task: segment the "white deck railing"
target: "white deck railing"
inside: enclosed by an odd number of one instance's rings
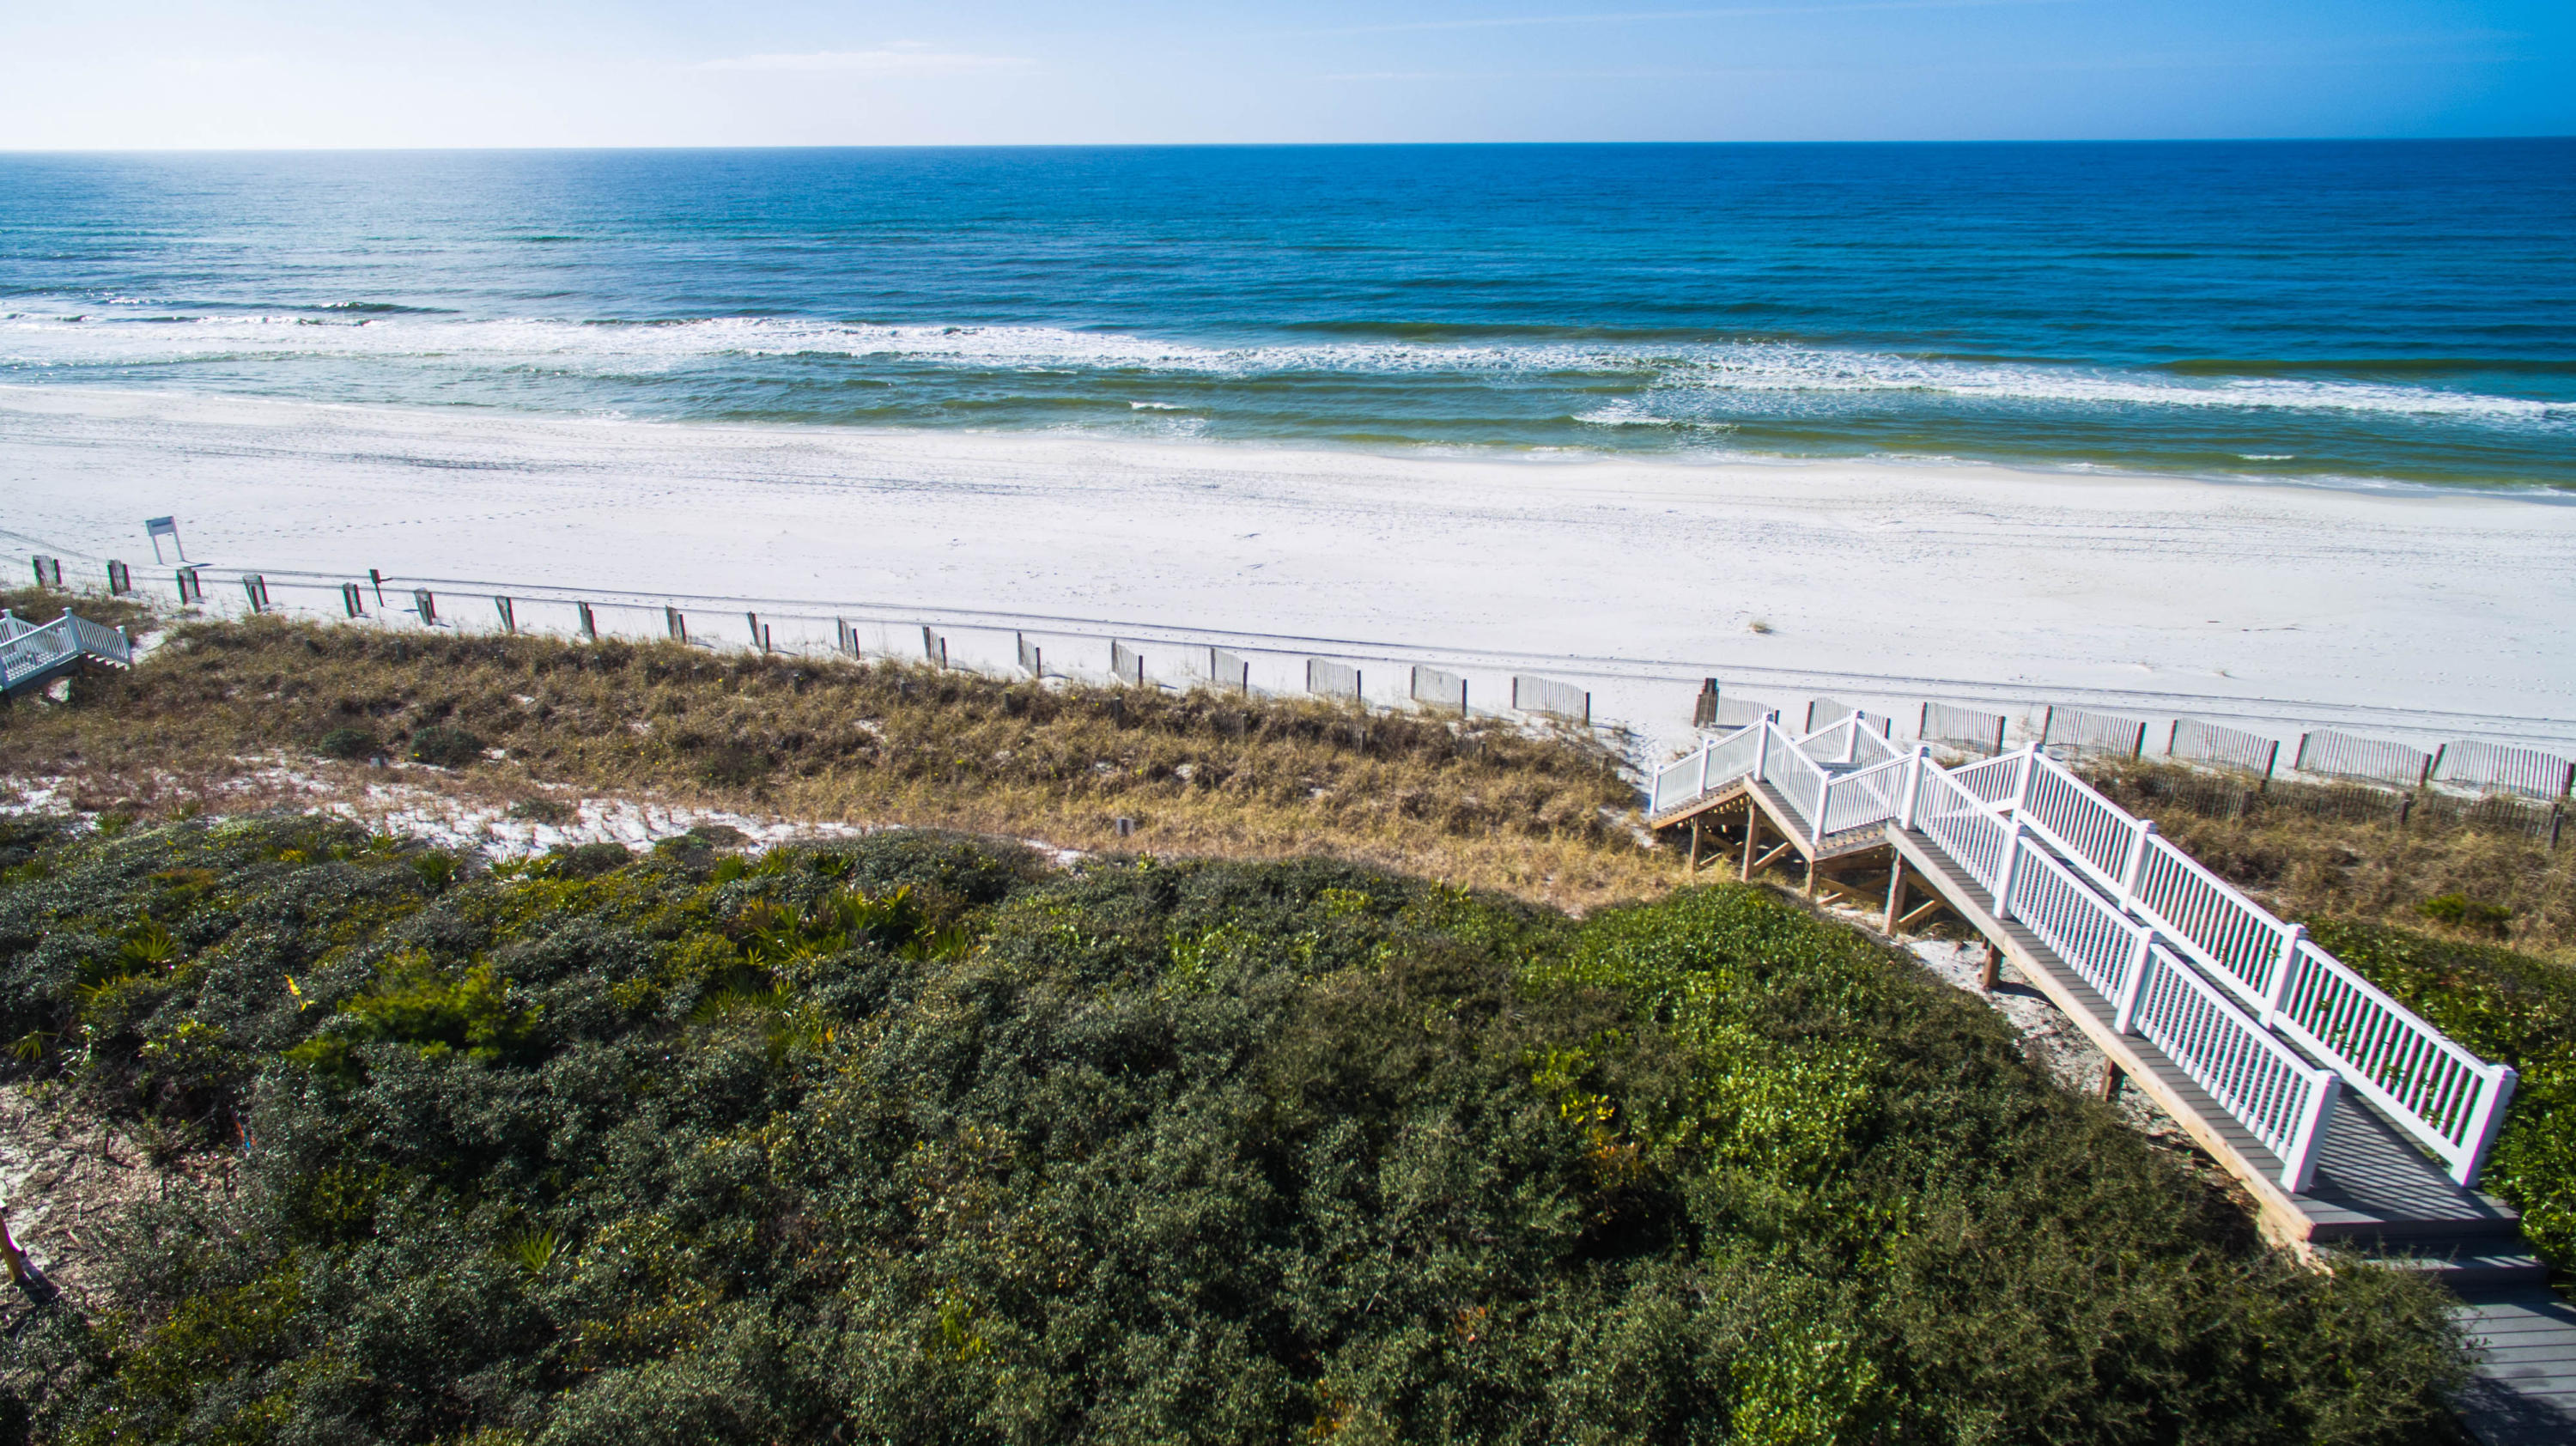
[[[2337,1072],[2311,1065],[2234,1005],[2226,995],[2160,946],[2147,950],[2130,1021],[2132,1029],[2154,1043],[2282,1161],[2279,1182],[2294,1193],[2308,1190],[2341,1084]]]
[[[2390,1115],[2442,1161],[2458,1184],[2473,1185],[2518,1078],[2509,1065],[2481,1061],[2305,937],[2302,927],[2279,919],[2055,761],[2028,749],[1977,767],[2018,762],[2010,814],[2084,872],[2127,912],[2149,925],[2176,954],[2235,996],[2267,1030],[2280,1030]],[[1999,788],[2000,772],[1987,779],[1989,789]]]
[[[1915,755],[1899,754],[1855,771],[1828,780],[1814,835],[1819,843],[1825,837],[1884,822],[1899,815],[1915,765]]]
[[[1649,813],[1660,815],[1754,772],[1759,764],[1766,722],[1758,721],[1713,741],[1656,771],[1649,783]]]
[[[2344,1080],[2423,1139],[2461,1185],[2473,1184],[2517,1083],[2518,1075],[2508,1064],[2482,1061],[2303,937],[2298,942],[2281,1003],[2271,1018],[2274,1027],[2313,1054],[2336,1064]]]
[[[1921,831],[1990,894],[1999,894],[2011,835],[2008,823],[1960,782],[1959,773],[1926,765],[1919,773],[1910,818],[1911,826]]]
[[[2125,1034],[2125,1021],[2135,1002],[2134,990],[2142,974],[2153,931],[2127,917],[2056,858],[2017,833],[2008,842],[2010,887],[1999,892],[1998,911],[2025,924],[2113,1007],[2115,1025]]]
[[[40,625],[31,625],[9,613],[0,613],[0,690],[14,689],[85,653],[120,666],[132,665],[132,645],[121,629],[106,627],[75,616],[67,610],[60,619]]]
[[[1998,916],[2027,925],[2115,1008],[2117,1029],[2145,1033],[2284,1161],[2284,1184],[2304,1190],[2338,1089],[2349,1084],[2441,1159],[2458,1184],[2474,1184],[2518,1080],[2512,1067],[2479,1059],[2209,870],[2035,747],[1949,771],[1903,752],[1849,716],[1801,738],[1766,721],[1743,728],[1656,772],[1650,788],[1656,813],[1749,776],[1772,783],[1809,843],[1888,819],[1921,831],[1993,897]]]

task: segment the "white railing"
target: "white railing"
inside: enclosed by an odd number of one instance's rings
[[[35,625],[17,617],[12,609],[0,609],[0,642],[11,640],[34,629]]]
[[[2144,823],[2118,808],[2070,772],[2043,755],[2034,753],[2029,756],[2030,774],[2021,794],[2018,814],[2100,885],[2118,895],[2124,891]]]
[[[123,630],[95,623],[67,612],[63,620],[69,624],[73,641],[81,649],[105,660],[129,667],[132,661],[131,643]]]
[[[2161,837],[2149,836],[2130,894],[2130,908],[2157,926],[2188,957],[2257,1008],[2269,1008],[2298,933]]]
[[[1763,726],[1773,737],[1758,777],[1771,784],[1806,830],[1811,846],[1819,836],[1817,826],[1822,814],[1826,786],[1831,776],[1827,768],[1797,746],[1798,741],[1767,722]]]
[[[2122,1033],[2135,1000],[2134,990],[2142,974],[2152,934],[2148,928],[2128,918],[2056,858],[2031,844],[2026,835],[2015,834],[2006,841],[2010,888],[1998,892],[2001,911],[2025,924],[2113,1007],[2115,1025]]]
[[[2169,949],[2242,1001],[2261,1027],[2280,1032],[2327,1064],[2440,1158],[2458,1184],[2473,1184],[2518,1078],[2510,1066],[2482,1061],[2305,938],[2302,927],[2280,920],[2053,760],[2029,750],[1982,764],[1984,791],[1998,793],[2015,821],[2066,856],[2126,911],[2153,928]],[[2017,758],[2024,764],[2011,795],[2001,794],[2002,765]]]
[[[41,625],[30,625],[12,615],[0,613],[9,626],[0,633],[0,689],[13,689],[60,666],[64,662],[85,653],[122,666],[132,665],[132,646],[121,629],[104,627],[66,612],[60,619]]]
[[[0,644],[0,687],[14,687],[58,665],[65,659],[77,655],[79,648],[64,620],[29,628]]]
[[[2033,747],[1951,771],[1892,749],[1849,716],[1817,733],[1795,738],[1766,721],[1744,728],[1657,772],[1651,794],[1658,813],[1748,775],[1771,782],[1814,847],[1825,837],[1893,818],[1924,833],[1993,897],[1997,916],[2025,924],[2114,1007],[2116,1028],[2144,1032],[2284,1160],[2284,1183],[2304,1189],[2336,1090],[2349,1083],[2422,1142],[2462,1185],[2473,1185],[2518,1080],[2511,1066],[2481,1061],[2203,866]],[[1829,766],[1873,757],[1872,745],[1890,755],[1839,775]],[[2320,1072],[2297,1048],[2326,1063]]]
[[[2313,1066],[2232,1004],[2227,996],[2161,947],[2148,949],[2129,1024],[2156,1045],[2282,1161],[2279,1182],[2294,1193],[2308,1190],[2339,1090],[2337,1072]]]
[[[1659,815],[1754,772],[1760,762],[1765,723],[1755,723],[1707,744],[1698,750],[1657,770],[1650,782],[1650,813]]]
[[[2115,1032],[2146,1035],[2283,1162],[2279,1180],[2291,1190],[2307,1189],[2337,1094],[2336,1072],[2315,1067],[2157,943],[2154,928],[2126,912],[2050,849],[2026,817],[2009,821],[1938,768],[1926,766],[1917,782],[1913,822],[1992,893],[1997,918],[2023,923],[2111,1006]]]
[[[1856,771],[1830,778],[1825,785],[1820,813],[1816,822],[1815,837],[1819,843],[1824,837],[1884,822],[1899,815],[1915,760],[1912,754],[1900,754]]]
[[[2461,1185],[2473,1184],[2519,1078],[2509,1064],[2483,1062],[2315,945],[2300,938],[2273,1026],[2305,1049],[2336,1064],[2344,1078],[2370,1100],[2406,1124],[2433,1149]]]
[[[1853,711],[1795,740],[1795,747],[1812,760],[1822,763],[1865,767],[1907,755],[1877,730],[1868,726],[1867,714]]]
[[[2031,750],[2025,749],[1949,771],[1949,775],[1968,793],[1980,802],[1991,805],[2003,804],[2016,794],[2033,755]]]
[[[1911,815],[1912,826],[1929,836],[1950,860],[1960,865],[1989,894],[1999,893],[2011,829],[1994,811],[1959,782],[1956,773],[1927,765],[1920,770]]]

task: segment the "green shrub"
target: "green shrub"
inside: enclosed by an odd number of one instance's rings
[[[411,761],[446,768],[462,767],[480,760],[484,756],[485,745],[481,738],[462,728],[445,725],[430,725],[414,730],[410,736],[408,755]]]
[[[2425,899],[2415,906],[2416,913],[2426,919],[2457,926],[2485,930],[2501,938],[2515,913],[2510,907],[2475,900],[2457,892]]]
[[[1584,920],[1316,859],[1256,866],[1125,861],[1049,876],[1021,853],[906,833],[750,858],[664,850],[599,871],[519,864],[432,878],[422,855],[320,820],[278,819],[45,840],[0,895],[0,1032],[76,1034],[85,1045],[24,1062],[115,1111],[241,1123],[236,1187],[138,1202],[110,1237],[117,1307],[76,1325],[57,1315],[3,1343],[29,1433],[47,1440],[1074,1441],[2398,1441],[2422,1438],[2462,1369],[2438,1291],[2392,1272],[2310,1273],[2254,1241],[2241,1216],[2091,1104],[2050,1085],[1988,1011],[1851,933],[1764,891],[1719,887]]]
[[[316,751],[326,757],[347,761],[357,761],[374,757],[382,751],[379,740],[372,730],[360,727],[340,727],[323,734],[316,744]]]

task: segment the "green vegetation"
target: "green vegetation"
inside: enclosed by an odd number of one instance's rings
[[[2576,1266],[2576,1136],[2566,1122],[2576,1119],[2576,977],[2565,966],[2495,946],[2434,937],[2380,925],[2317,918],[2308,924],[2318,942],[2454,1039],[2484,1058],[2511,1063],[2521,1077],[2482,1183],[2522,1211],[2524,1233],[2561,1270]]]
[[[641,859],[608,845],[488,870],[308,816],[0,839],[0,1018],[15,1073],[237,1156],[233,1189],[172,1189],[108,1242],[87,1311],[37,1316],[4,1345],[15,1426],[44,1440],[525,1442],[1201,1440],[2391,1442],[2439,1437],[2462,1360],[2431,1286],[2368,1267],[2313,1273],[2252,1240],[2242,1216],[2088,1102],[2050,1085],[1984,1006],[1774,893],[1724,885],[1588,918],[1316,859],[1269,865],[1108,860],[1056,875],[1021,854],[917,832],[745,860],[678,840]]]

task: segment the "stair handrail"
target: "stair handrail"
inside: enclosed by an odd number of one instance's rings
[[[1950,771],[1926,763],[1917,775],[1912,822],[1991,894],[1997,919],[2023,923],[2111,1007],[2114,1032],[2149,1037],[2282,1163],[2276,1178],[2294,1192],[2309,1187],[2336,1096],[2336,1073],[2310,1063],[2232,1000],[2161,949],[2153,926],[2130,916],[2052,851],[2026,819],[2013,819],[1960,784]],[[2171,977],[2158,980],[2156,957],[2162,951]]]
[[[1661,815],[1753,772],[1758,765],[1761,722],[1739,728],[1656,770],[1648,785],[1650,815]]]
[[[1914,765],[1913,755],[1899,754],[1860,769],[1827,777],[1812,838],[1820,847],[1825,837],[1885,822],[1900,815]]]
[[[1801,740],[1772,724],[1765,723],[1771,743],[1756,777],[1772,786],[1797,822],[1804,826],[1810,848],[1817,844],[1826,790],[1833,773],[1799,746]]]
[[[2344,1079],[2336,1070],[2309,1063],[2237,1007],[2229,996],[2159,944],[2149,947],[2129,1012],[2131,1029],[2152,1042],[2283,1162],[2277,1180],[2294,1194],[2309,1190]]]
[[[0,644],[0,687],[12,687],[40,672],[52,667],[79,650],[64,620],[26,628]]]
[[[2102,887],[2124,910],[2151,925],[2172,950],[2236,996],[2266,1028],[2281,1031],[2329,1065],[2442,1161],[2457,1184],[2474,1185],[2518,1078],[2510,1065],[2482,1060],[2305,937],[2303,926],[2281,920],[2053,759],[2026,749],[2023,791],[2012,814]]]
[[[105,660],[123,666],[130,666],[132,662],[132,643],[122,627],[111,627],[78,617],[66,609],[63,620],[69,624],[73,640],[81,649]]]
[[[2447,1166],[2452,1180],[2466,1188],[2474,1185],[2493,1144],[2518,1081],[2518,1072],[2508,1063],[2485,1061],[2394,1000],[2302,935],[2297,941],[2281,1002],[2270,1017],[2271,1026],[2311,1053],[2336,1065],[2344,1080],[2415,1135]]]

